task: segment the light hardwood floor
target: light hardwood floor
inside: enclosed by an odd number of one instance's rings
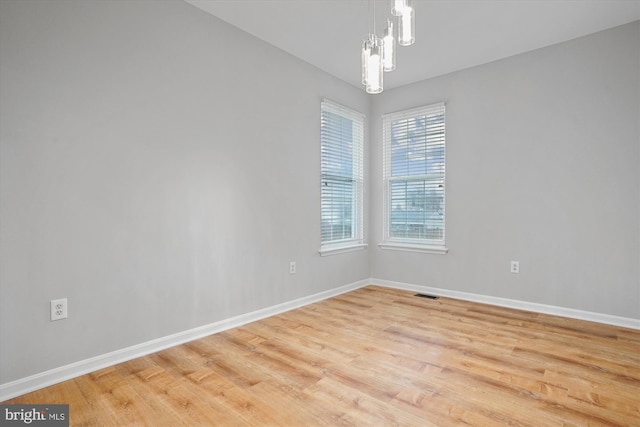
[[[412,292],[372,286],[105,369],[13,399],[5,403],[70,403],[71,426],[166,426],[253,425],[258,426],[373,425],[430,426],[640,426],[640,331],[445,298],[430,300],[413,296]]]

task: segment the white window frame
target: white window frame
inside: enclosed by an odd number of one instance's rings
[[[383,129],[383,240],[378,246],[384,249],[397,250],[438,254],[446,254],[448,250],[445,239],[446,224],[445,205],[446,188],[445,184],[446,172],[446,114],[444,102],[388,114],[382,116]],[[442,166],[440,173],[408,174],[400,176],[392,175],[392,140],[391,133],[392,123],[399,121],[439,114],[444,115],[443,130],[436,136],[442,140]],[[438,188],[442,188],[442,203],[441,207],[442,215],[442,237],[437,239],[402,237],[394,236],[391,227],[391,200],[392,182],[422,181],[426,184],[434,185]],[[424,138],[429,138],[425,129]]]
[[[358,112],[326,99],[321,101],[321,155],[320,198],[321,236],[320,254],[324,256],[365,249],[366,245],[364,238],[364,124],[365,116]],[[325,193],[322,188],[330,185],[330,179],[351,180],[354,186],[354,191],[350,206],[351,216],[351,232],[348,238],[325,239],[325,227],[334,225],[326,220],[332,213],[331,204],[341,202],[339,195],[332,195],[339,200],[333,201],[331,193]],[[341,129],[332,129],[326,119],[327,113],[334,114],[352,122],[352,133],[348,137],[352,147],[343,147],[339,146],[345,135],[337,135],[334,131],[341,132]],[[331,163],[346,162],[350,163],[351,176],[341,175],[331,175]],[[328,146],[332,150],[327,150]]]

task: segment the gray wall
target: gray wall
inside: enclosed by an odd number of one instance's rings
[[[165,1],[1,1],[0,6],[1,239],[0,278],[0,384],[56,367],[365,279],[369,276],[368,251],[320,258],[319,177],[319,130],[320,102],[323,96],[368,114],[368,98],[362,91],[324,73],[179,0]],[[69,320],[49,322],[49,299],[68,297]],[[297,261],[297,275],[288,275],[289,260]]]
[[[371,249],[371,277],[640,319],[640,210],[640,134],[639,127],[640,35],[638,22],[575,40],[382,93],[372,100],[371,193],[372,197],[371,240],[381,240],[381,159],[381,114],[442,101],[447,103],[447,244],[451,252],[444,256]],[[520,275],[509,273],[510,260],[520,260]]]

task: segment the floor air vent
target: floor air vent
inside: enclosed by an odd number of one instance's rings
[[[439,296],[429,295],[430,294],[425,294],[417,293],[419,294],[415,294],[414,296],[428,299],[435,300],[439,299]]]

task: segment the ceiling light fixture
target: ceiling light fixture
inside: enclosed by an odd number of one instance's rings
[[[374,35],[373,34],[369,41],[369,48],[367,57],[365,85],[367,93],[374,94],[381,93],[383,89],[383,44],[379,38]]]
[[[391,14],[394,16],[400,16],[402,12],[403,9],[408,6],[407,0],[393,0],[393,6],[392,4]]]
[[[385,29],[383,39],[383,71],[388,72],[395,70],[396,66],[395,59],[396,54],[395,51],[395,45],[394,26],[392,21],[388,19],[387,22],[387,26]]]
[[[391,15],[398,17],[398,33],[397,38],[394,32],[394,23],[391,19],[387,19],[387,24],[382,38],[376,37],[375,20],[375,0],[368,0],[368,12],[369,34],[362,44],[361,58],[362,72],[362,82],[367,93],[374,94],[383,92],[383,73],[395,70],[396,66],[396,51],[395,47],[396,37],[400,46],[409,46],[415,42],[415,14],[413,9],[409,4],[409,0],[392,0]]]
[[[399,35],[398,37],[398,41],[401,46],[407,46],[412,45],[415,41],[415,16],[413,8],[407,5],[402,11],[398,19],[399,21],[398,31]]]

